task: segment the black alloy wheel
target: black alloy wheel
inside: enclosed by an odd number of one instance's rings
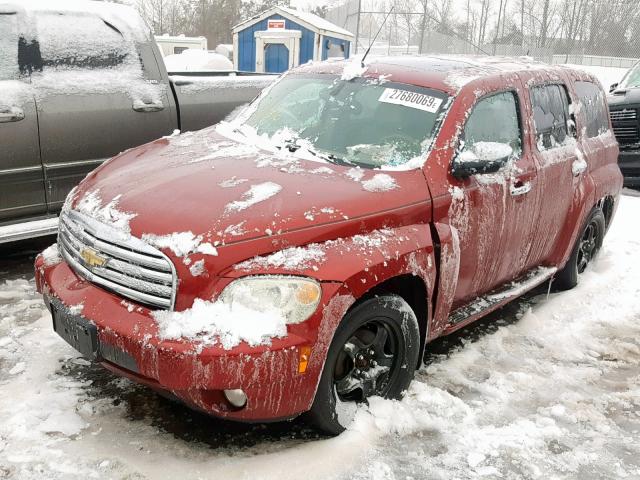
[[[393,374],[397,374],[398,359],[403,357],[404,343],[398,338],[402,333],[397,331],[399,326],[390,319],[383,317],[379,317],[363,325],[355,331],[347,341],[338,355],[334,369],[334,383],[336,392],[342,401],[349,401],[362,402],[368,397],[375,395],[385,397],[391,382]]]
[[[367,299],[354,306],[345,316],[336,330],[329,349],[312,408],[307,414],[307,419],[320,430],[333,435],[341,433],[352,421],[358,405],[366,404],[369,397],[378,396],[389,399],[400,399],[410,384],[419,361],[420,335],[416,316],[406,301],[397,295],[385,295]]]
[[[553,283],[553,288],[557,290],[567,290],[577,286],[579,279],[579,275],[583,274],[602,246],[604,237],[606,230],[606,224],[604,215],[601,209],[596,207],[590,213],[579,236],[576,241],[570,258],[564,268],[556,274]]]

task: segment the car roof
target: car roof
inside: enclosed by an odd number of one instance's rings
[[[366,59],[366,69],[362,69],[357,76],[368,78],[384,78],[385,80],[411,84],[441,90],[451,94],[456,94],[466,85],[476,80],[482,79],[486,80],[497,79],[509,74],[525,74],[529,78],[544,78],[565,76],[569,71],[571,76],[577,79],[585,79],[597,82],[592,75],[563,66],[551,65],[536,61],[528,57],[508,57],[461,55],[403,55],[384,57],[370,57]],[[301,73],[313,73],[342,74],[348,67],[351,71],[360,60],[355,58],[348,60],[341,60],[307,64],[294,70]]]

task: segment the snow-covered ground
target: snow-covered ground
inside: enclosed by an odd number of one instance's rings
[[[607,92],[612,84],[620,82],[628,70],[625,68],[611,67],[591,66],[567,64],[567,66],[585,71],[597,77],[600,81]]]
[[[640,306],[640,227],[637,222],[640,198],[625,195],[600,257],[573,291],[547,296],[544,288],[508,307],[477,326],[433,345],[429,365],[421,370],[403,402],[372,400],[369,409],[361,409],[352,428],[335,439],[320,438],[299,423],[249,426],[231,424],[208,418],[161,398],[145,388],[116,377],[85,361],[51,331],[51,319],[35,290],[28,257],[0,262],[0,478],[25,479],[158,478],[401,479],[531,478],[550,479],[609,479],[640,478]]]

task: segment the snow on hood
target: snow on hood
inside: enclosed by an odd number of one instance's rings
[[[129,151],[107,162],[90,174],[80,185],[72,206],[78,210],[93,205],[100,220],[110,223],[109,215],[118,220],[126,216],[126,226],[134,236],[154,239],[188,232],[190,240],[196,238],[215,247],[242,241],[335,222],[357,221],[361,217],[428,200],[422,171],[381,173],[377,170],[355,169],[307,159],[304,152],[275,152],[229,139],[212,128],[201,131],[164,138]],[[98,207],[89,201],[97,190],[102,200]],[[154,242],[167,248],[171,242]],[[120,213],[108,210],[116,204]]]

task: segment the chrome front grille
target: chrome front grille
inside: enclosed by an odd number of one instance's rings
[[[98,285],[122,296],[143,304],[164,309],[172,309],[175,301],[176,281],[175,270],[172,263],[163,253],[139,239],[112,228],[76,211],[62,212],[60,217],[58,239],[61,252],[64,258],[77,274]]]
[[[610,112],[610,115],[612,122],[620,121],[633,120],[637,119],[637,110],[633,109],[615,110]]]

